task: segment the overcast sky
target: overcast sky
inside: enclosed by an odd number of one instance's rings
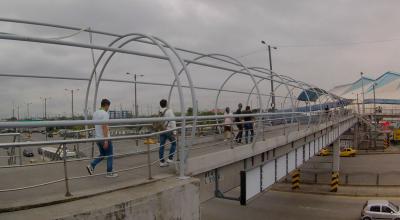
[[[110,1],[54,0],[38,0],[32,1],[2,0],[0,10],[1,17],[31,20],[80,27],[90,27],[94,29],[123,34],[135,32],[155,35],[178,47],[190,49],[206,53],[223,53],[240,59],[246,66],[268,66],[266,49],[259,41],[264,40],[273,45],[277,45],[278,49],[273,51],[273,67],[275,71],[326,89],[356,80],[362,70],[368,77],[375,78],[387,71],[400,71],[400,16],[398,12],[400,1],[344,0],[327,1],[313,0],[248,1],[218,0],[201,1],[179,0]],[[88,77],[92,66],[89,50],[0,40],[0,73],[56,75],[67,75],[79,77]],[[3,104],[0,108],[0,118],[11,117],[13,103],[20,106],[20,116],[25,117],[27,113],[26,103],[32,102],[31,115],[42,115],[42,107],[40,97],[51,97],[48,104],[49,114],[67,114],[71,112],[70,96],[64,89],[81,89],[76,92],[75,112],[82,114],[86,83],[48,80],[26,79],[16,79],[0,77],[0,96]],[[172,73],[166,62],[118,54],[113,60],[104,77],[116,79],[131,79],[125,72],[139,73],[145,76],[139,80],[170,83],[172,79]],[[124,85],[113,83],[103,83],[99,96],[111,98],[114,107],[132,109],[132,85]],[[41,37],[52,37],[68,35],[71,31],[0,22],[0,32],[4,32]],[[159,99],[167,96],[168,88],[145,86],[139,85],[138,89],[141,112],[155,111]],[[205,69],[193,69],[195,85],[217,87],[223,82],[223,77],[216,77]],[[216,93],[199,92],[199,104],[202,109],[212,108]],[[223,105],[235,106],[238,101],[245,102],[245,96],[239,98],[232,94],[223,96],[225,101]],[[251,89],[251,81],[239,78],[231,85]],[[95,35],[93,40],[95,44],[106,45],[113,39]],[[88,33],[83,33],[66,41],[88,42]],[[127,48],[155,53],[152,48],[135,44]]]

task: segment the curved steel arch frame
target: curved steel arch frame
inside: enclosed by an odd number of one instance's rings
[[[172,58],[169,53],[167,53],[165,49],[159,42],[163,43],[165,45],[170,49],[171,49],[182,65],[188,78],[189,84],[191,88],[192,92],[194,91],[192,82],[188,71],[184,63],[177,52],[169,46],[169,44],[159,38],[155,38],[145,34],[136,33],[128,35],[130,36],[134,35],[139,36],[128,40],[117,47],[121,48],[130,42],[138,39],[145,38],[151,40],[154,44],[158,46],[161,51],[168,57],[168,61],[173,71],[174,76],[177,81],[178,92],[180,101],[180,109],[183,115],[185,111],[184,97],[181,83],[179,79],[178,72],[175,64],[172,60]],[[179,147],[180,153],[180,158],[185,158],[180,160],[180,163],[184,163],[187,158],[183,149],[186,145],[186,119],[182,120],[181,135],[181,141],[178,143],[182,146]],[[112,57],[117,53],[114,50],[107,59],[104,64],[100,72],[98,79],[96,83],[95,91],[93,103],[93,109],[95,109],[96,105],[98,90],[104,71]],[[184,166],[185,165],[181,164],[180,169],[180,176],[184,178]],[[194,93],[192,93],[192,101],[194,104],[194,108],[198,109],[195,100],[196,98]],[[105,55],[104,50],[103,53],[96,63],[95,67],[97,67],[102,57]],[[112,45],[122,39],[122,37],[115,40],[111,43]],[[92,74],[90,78],[92,81],[96,69],[93,69]],[[90,91],[90,83],[89,81],[87,92]],[[88,108],[85,108],[86,113]],[[86,103],[87,106],[87,100]]]
[[[216,54],[211,54],[201,55],[193,59],[193,61],[196,61],[203,58],[209,58],[222,57],[230,59],[237,63],[238,65],[242,67],[243,68],[239,70],[234,72],[225,80],[223,84],[220,88],[217,95],[215,108],[217,108],[218,99],[222,89],[223,89],[223,85],[234,75],[242,71],[246,71],[248,73],[256,88],[256,93],[258,96],[258,101],[260,108],[260,113],[262,110],[262,105],[263,107],[260,90],[255,79],[255,77],[247,67],[245,66],[239,61],[232,57],[223,54],[219,54],[215,53]],[[172,91],[176,82],[176,78],[170,88],[168,99],[170,99],[171,95],[172,95]],[[180,76],[181,71],[182,73],[183,68],[179,73]],[[191,64],[192,63],[188,63],[187,65]],[[258,132],[257,133],[256,131],[256,137]]]

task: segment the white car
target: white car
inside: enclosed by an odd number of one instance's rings
[[[400,216],[399,207],[391,202],[386,200],[368,200],[364,205],[361,214],[361,220],[385,219],[396,220],[400,220]]]

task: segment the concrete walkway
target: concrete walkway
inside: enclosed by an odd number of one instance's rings
[[[64,168],[62,163],[0,169],[0,190],[14,188],[24,187],[59,180],[60,182],[28,189],[6,192],[0,192],[0,212],[9,210],[22,209],[33,206],[36,206],[50,202],[55,202],[92,195],[123,187],[148,182],[147,154],[138,154],[119,158],[115,158],[114,163],[115,170],[119,171],[119,177],[115,178],[105,178],[104,175],[94,176],[76,179],[71,178],[87,176],[86,166],[90,160],[68,162],[67,167],[70,191],[73,197],[65,197],[66,189],[64,179]],[[198,144],[194,145],[190,151],[189,157],[195,157],[205,155],[212,152],[228,149],[239,145],[223,141],[223,137],[219,135],[209,137],[202,137],[198,139]],[[159,179],[171,176],[176,174],[176,168],[174,165],[164,168],[159,168],[157,145],[154,145],[150,157],[152,164],[152,174]],[[115,153],[124,153],[137,151],[133,141],[122,141],[114,143],[115,149]],[[276,129],[270,128],[265,133],[265,138],[268,139],[279,135],[283,135],[283,128],[279,127]],[[293,126],[284,129],[286,134],[299,129],[304,129],[305,126]],[[96,169],[96,173],[102,173],[106,171],[105,162],[101,162]],[[90,150],[91,144],[79,146],[83,149]],[[139,167],[133,170],[132,167]],[[262,138],[261,134],[258,138]]]

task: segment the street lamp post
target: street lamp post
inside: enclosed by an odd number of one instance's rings
[[[71,93],[71,106],[72,110],[71,108],[72,112],[72,120],[74,120],[74,91],[79,91],[79,89],[67,89],[66,87],[65,91],[70,91]]]
[[[17,120],[20,120],[20,109],[19,111],[20,106],[18,103],[17,108]]]
[[[272,67],[272,63],[271,48],[273,49],[277,49],[277,47],[266,44],[267,43],[263,40],[262,39],[261,43],[267,46],[268,53],[269,57],[269,63],[271,74],[271,111],[274,112],[275,110],[275,102],[274,87],[273,78]]]
[[[135,113],[134,114],[136,119],[138,117],[138,113],[137,96],[137,77],[142,77],[145,75],[141,74],[137,74],[135,73],[133,74],[134,78],[134,111]],[[125,74],[129,75],[132,74],[128,72]]]
[[[374,108],[374,112],[376,113],[376,100],[375,89],[376,83],[373,83],[372,87],[373,85],[373,94],[374,106],[373,104]]]
[[[40,99],[42,99],[44,103],[44,111],[43,118],[46,119],[47,119],[47,100],[51,99],[51,97],[40,97]]]
[[[30,115],[29,106],[33,103],[31,102],[27,103],[26,102],[27,108],[27,119],[31,118],[30,117]]]
[[[362,93],[363,103],[362,101],[363,114],[365,114],[365,102],[364,87],[363,73],[364,74],[363,72],[360,72],[362,85]]]

